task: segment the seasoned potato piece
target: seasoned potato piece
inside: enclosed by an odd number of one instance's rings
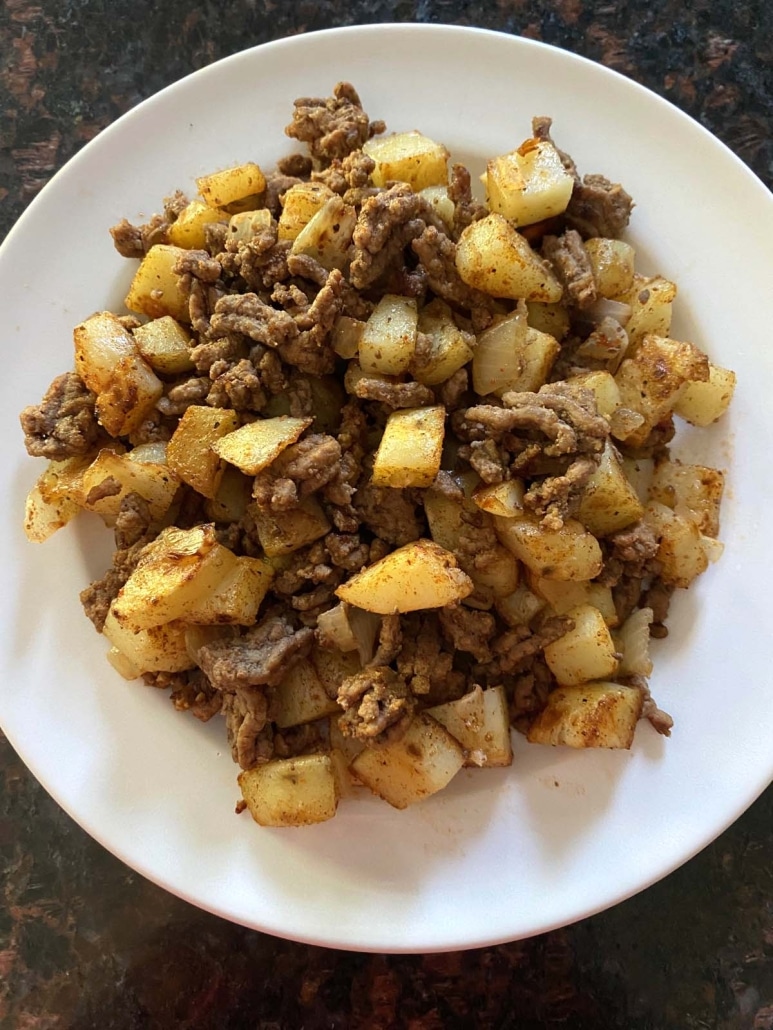
[[[366,323],[359,345],[359,362],[363,372],[398,375],[408,370],[414,355],[418,320],[417,306],[415,298],[386,294],[381,299]]]
[[[436,477],[440,467],[445,427],[445,409],[442,405],[432,407],[403,409],[390,414],[374,460],[372,482],[377,485],[397,488],[430,486]]]
[[[190,356],[191,346],[191,338],[187,330],[168,315],[143,324],[133,331],[133,336],[141,355],[153,369],[165,375],[176,375],[190,370],[194,367]]]
[[[605,678],[614,675],[618,665],[615,646],[608,627],[601,612],[590,604],[581,604],[565,613],[575,622],[574,628],[544,648],[545,659],[551,671],[561,685],[571,686]]]
[[[258,165],[250,162],[201,177],[196,180],[199,193],[211,207],[222,208],[248,197],[262,193],[266,187],[266,179]]]
[[[235,564],[211,590],[201,596],[198,602],[191,607],[185,617],[188,622],[196,624],[226,624],[247,626],[254,624],[260,606],[274,579],[274,571],[264,559],[237,556]]]
[[[613,375],[607,371],[597,370],[599,371],[590,371],[570,376],[567,381],[571,384],[581,386],[592,391],[596,400],[597,408],[600,414],[608,419],[620,406],[620,392]]]
[[[136,679],[142,674],[142,670],[130,659],[122,652],[112,645],[107,652],[106,657],[110,665],[125,679],[130,681]]]
[[[353,576],[335,591],[339,598],[364,610],[384,614],[442,607],[469,595],[473,589],[473,583],[466,574],[459,569],[454,555],[428,540],[418,540],[397,549]]]
[[[622,655],[616,675],[621,678],[635,675],[647,677],[651,675],[653,666],[649,651],[650,629],[654,615],[652,608],[638,608],[632,612],[614,636],[616,649]]]
[[[654,473],[654,460],[650,458],[634,458],[623,457],[622,461],[623,469],[627,479],[635,491],[641,503],[645,505],[649,498],[649,494]]]
[[[493,515],[508,518],[523,514],[524,510],[523,503],[525,488],[522,480],[515,479],[504,481],[498,484],[482,485],[475,488],[472,494],[472,499],[477,507]]]
[[[445,224],[448,229],[453,228],[455,216],[455,205],[448,192],[448,188],[444,185],[428,186],[419,192],[431,205],[437,215]]]
[[[696,426],[705,427],[718,420],[728,408],[734,394],[736,383],[736,376],[734,372],[709,363],[709,381],[699,382],[690,382],[682,391],[674,407],[674,413]]]
[[[562,297],[562,286],[526,241],[502,215],[491,214],[465,228],[457,244],[456,268],[464,282],[492,296],[513,299],[523,298],[528,301],[557,302]]]
[[[598,294],[605,298],[616,298],[633,287],[635,252],[631,245],[621,240],[597,237],[585,241],[585,246],[592,268]]]
[[[566,615],[573,609],[581,605],[591,605],[600,611],[607,625],[613,627],[619,623],[611,588],[594,581],[586,582],[557,581],[539,577],[530,576],[530,585],[535,594],[546,601],[557,615]]]
[[[687,588],[694,579],[707,569],[709,561],[708,553],[699,526],[690,518],[683,517],[664,505],[652,500],[645,509],[644,519],[651,527],[660,540],[657,556],[661,566],[660,575],[663,581],[680,588]]]
[[[574,182],[573,176],[566,170],[554,145],[549,141],[529,138],[515,151],[490,160],[487,165],[486,186],[489,207],[492,212],[502,215],[517,226],[529,225],[555,216],[565,211],[572,193]]]
[[[143,421],[161,395],[164,386],[142,357],[132,336],[121,324],[116,316],[108,312],[100,312],[92,316],[74,329],[75,367],[83,382],[97,396],[96,409],[98,418],[109,434],[116,437],[128,435]]]
[[[277,726],[282,729],[303,724],[341,712],[340,706],[327,693],[312,662],[308,660],[302,660],[291,668],[273,693],[275,714],[274,719]]]
[[[173,472],[205,497],[212,498],[216,495],[224,470],[224,464],[213,447],[216,442],[226,435],[235,431],[239,424],[239,414],[229,409],[211,408],[200,405],[191,405],[184,412],[167,447],[167,461]]]
[[[238,428],[233,428],[212,443],[212,448],[216,455],[238,468],[247,475],[254,476],[272,463],[284,449],[297,441],[301,435],[312,423],[312,418],[296,418],[288,416],[278,416],[273,418],[259,419]]]
[[[339,357],[349,360],[357,356],[361,339],[366,326],[366,322],[344,315],[339,315],[333,329],[332,338],[332,345],[335,352]]]
[[[636,687],[622,686],[615,683],[602,682],[560,688],[550,693],[545,709],[535,718],[526,737],[531,743],[568,746],[575,748],[603,748],[630,749],[643,705],[643,693]]]
[[[495,517],[495,528],[500,541],[533,572],[540,576],[557,580],[583,581],[595,578],[602,569],[602,553],[597,540],[581,523],[573,519],[566,520],[561,530],[550,530],[545,528],[533,517],[524,515],[510,518]]]
[[[651,278],[635,275],[631,287],[612,298],[631,306],[631,316],[625,327],[629,340],[629,353],[633,353],[636,347],[645,336],[653,334],[663,337],[669,336],[672,314],[672,305],[677,293],[677,288],[675,284],[659,276]]]
[[[508,706],[504,688],[498,685],[484,691],[477,685],[473,690],[458,700],[428,709],[427,713],[449,731],[465,750],[465,766],[510,766],[513,758]]]
[[[375,748],[366,748],[352,762],[351,769],[357,779],[395,808],[403,809],[443,789],[463,766],[465,758],[463,749],[454,737],[429,715],[421,713],[411,724],[401,740]]]
[[[152,519],[161,519],[170,507],[180,484],[180,479],[166,464],[134,460],[127,454],[118,454],[104,448],[82,475],[83,507],[111,521],[117,516],[124,498],[131,493],[136,493],[148,502]],[[114,480],[118,487],[116,492],[92,499],[89,494],[107,480]]]
[[[449,551],[456,550],[459,545],[459,537],[462,527],[462,513],[464,509],[463,503],[447,496],[438,490],[429,488],[424,496],[425,506],[425,511],[432,539],[435,543]]]
[[[561,303],[548,303],[532,301],[527,301],[527,320],[530,327],[552,336],[559,342],[569,333],[570,321],[567,310]]]
[[[477,588],[485,593],[489,593],[494,598],[507,597],[516,589],[520,576],[519,565],[514,555],[504,546],[498,546],[486,552],[477,556],[473,568],[470,572],[470,577]]]
[[[687,510],[702,534],[712,537],[718,536],[720,507],[724,488],[724,474],[719,470],[703,466],[683,463],[677,460],[659,462],[655,468],[650,490],[651,499],[679,511]]]
[[[59,461],[50,461],[26,498],[24,528],[28,539],[33,542],[43,542],[72,519],[82,507],[84,498],[83,476],[90,463],[90,457],[74,457]]]
[[[339,688],[343,680],[361,671],[362,665],[359,655],[353,652],[345,653],[338,651],[330,651],[316,646],[312,651],[310,658],[319,679],[328,697],[335,699]]]
[[[589,479],[583,491],[577,513],[577,519],[597,537],[606,536],[639,520],[643,512],[643,507],[634,489],[626,478],[618,453],[610,442],[606,441],[599,465]]]
[[[194,667],[194,663],[188,654],[185,643],[185,625],[178,621],[142,628],[117,617],[114,608],[115,602],[109,611],[102,632],[114,648],[124,655],[138,675],[147,672],[180,672]]]
[[[376,166],[370,177],[375,186],[385,186],[387,182],[395,181],[406,182],[417,192],[431,186],[447,184],[447,163],[449,155],[445,147],[435,142],[417,131],[411,131],[371,139],[363,145],[363,151],[375,161]]]
[[[186,249],[202,249],[206,246],[205,226],[209,224],[226,222],[228,216],[222,211],[199,200],[193,200],[180,213],[177,218],[169,227],[167,234],[169,241],[172,245]]]
[[[214,497],[206,500],[205,509],[208,518],[212,521],[221,523],[237,522],[243,518],[252,499],[252,479],[245,475],[237,468],[231,465],[226,465],[221,479]]]
[[[497,612],[506,624],[511,627],[528,625],[536,614],[545,608],[545,601],[530,590],[528,586],[522,583],[509,596],[495,599],[494,606]]]
[[[347,265],[349,257],[348,252],[357,218],[356,210],[352,206],[345,204],[340,196],[334,194],[313,216],[294,239],[292,246],[292,254],[304,254],[313,258],[326,269],[342,269]]]
[[[282,513],[276,517],[254,509],[254,517],[260,543],[268,557],[275,557],[289,554],[318,539],[330,531],[331,525],[318,501],[313,496],[304,499],[297,508]]]
[[[315,182],[303,182],[290,187],[284,195],[283,205],[277,228],[278,240],[294,240],[313,217],[334,195],[333,191],[323,183]]]
[[[190,318],[187,294],[178,283],[179,278],[173,271],[173,267],[179,258],[187,252],[184,248],[158,243],[147,252],[135,274],[124,302],[127,308],[131,311],[157,318],[168,315],[181,322],[190,323]]]
[[[418,313],[418,331],[426,335],[429,342],[429,350],[414,354],[411,369],[414,378],[419,382],[431,386],[444,382],[467,363],[473,356],[474,337],[470,334],[462,331],[455,325],[451,308],[437,297]]]
[[[240,773],[238,781],[246,805],[256,823],[263,826],[288,827],[303,826],[326,821],[335,815],[338,802],[336,778],[330,756],[325,754],[312,754],[292,758],[275,760]]]
[[[271,227],[273,219],[271,213],[268,209],[263,208],[256,210],[247,210],[231,215],[228,225],[228,238],[235,241],[248,242],[259,232]]]

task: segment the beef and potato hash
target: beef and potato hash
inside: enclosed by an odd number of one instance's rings
[[[193,201],[177,192],[146,225],[118,224],[111,231],[120,254],[139,262],[125,304],[131,314],[95,313],[74,330],[75,363],[21,419],[29,453],[49,460],[27,500],[26,535],[41,542],[82,510],[96,513],[116,534],[112,566],[80,595],[87,615],[110,645],[108,659],[122,676],[171,690],[173,704],[202,720],[223,715],[246,806],[261,825],[298,825],[328,819],[355,782],[401,809],[443,788],[462,767],[510,765],[512,725],[537,744],[629,749],[640,717],[668,735],[672,722],[648,694],[649,638],[663,636],[669,599],[717,558],[722,472],[669,458],[675,416],[704,427],[724,413],[733,392],[734,373],[714,365],[696,345],[669,337],[675,283],[637,273],[633,247],[621,239],[633,206],[624,188],[595,173],[581,178],[571,158],[554,146],[548,118],[535,118],[527,141],[487,163],[484,205],[474,200],[468,169],[450,162],[446,147],[416,131],[390,135],[366,114],[352,85],[341,83],[329,99],[297,99],[287,135],[307,145],[268,174],[253,162],[202,177]]]

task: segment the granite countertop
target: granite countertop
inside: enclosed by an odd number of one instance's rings
[[[136,1030],[147,1027],[232,1028],[508,1028],[567,1027],[581,1030],[773,1030],[773,790],[769,791],[714,844],[666,880],[604,914],[532,940],[464,953],[435,956],[368,956],[292,944],[240,928],[188,906],[133,873],[80,830],[35,782],[0,734],[0,1026],[22,1030]],[[270,39],[340,24],[419,20],[483,26],[535,38],[584,54],[630,76],[671,100],[724,140],[770,186],[773,181],[773,4],[768,0],[516,0],[485,3],[468,0],[297,0],[233,0],[225,6],[208,0],[6,0],[0,12],[0,232],[5,233],[51,175],[78,149],[123,112],[167,84],[225,55]]]

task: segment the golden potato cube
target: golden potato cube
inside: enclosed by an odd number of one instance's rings
[[[545,608],[545,601],[534,593],[522,582],[511,594],[503,598],[497,598],[494,603],[495,609],[505,623],[510,627],[527,626],[538,613]]]
[[[345,203],[339,195],[333,195],[316,213],[299,232],[292,244],[292,253],[308,255],[328,270],[345,268],[349,260],[349,249],[357,219],[357,214],[354,207]]]
[[[128,621],[119,619],[115,613],[115,601],[107,615],[102,632],[109,642],[123,655],[136,671],[135,676],[147,672],[180,672],[192,668],[195,664],[188,654],[185,643],[185,624],[175,621],[160,625],[140,628]]]
[[[545,529],[536,518],[526,515],[509,518],[495,517],[495,528],[500,541],[533,572],[542,577],[558,580],[583,581],[593,579],[600,573],[603,563],[601,549],[597,540],[580,522],[574,519],[567,519],[560,530]]]
[[[472,359],[475,340],[471,334],[459,329],[455,323],[451,309],[443,300],[437,298],[422,309],[418,316],[418,330],[428,338],[429,350],[414,355],[411,370],[414,378],[425,385],[433,386],[444,382]]]
[[[464,750],[452,735],[429,715],[423,713],[416,717],[401,740],[375,748],[365,748],[353,761],[350,768],[358,780],[395,808],[403,809],[443,789],[464,765]]]
[[[247,210],[232,215],[229,220],[228,227],[228,239],[241,242],[250,242],[256,234],[271,227],[273,220],[271,213],[266,207],[256,210]]]
[[[527,320],[530,327],[552,336],[559,342],[568,334],[570,327],[570,321],[568,311],[562,303],[548,303],[532,301],[527,301]]]
[[[221,208],[261,193],[266,189],[266,179],[258,165],[251,162],[213,173],[196,180],[199,193],[210,207]]]
[[[298,507],[275,516],[255,509],[254,517],[260,543],[268,557],[275,557],[289,554],[318,539],[330,531],[331,525],[318,501],[313,496],[304,499]]]
[[[492,214],[469,225],[462,233],[457,245],[456,268],[465,283],[495,297],[550,303],[560,301],[563,291],[559,282],[541,259],[531,248],[527,240],[501,215]]]
[[[107,652],[106,657],[110,665],[126,680],[133,680],[138,678],[142,674],[142,670],[130,659],[122,652],[112,645]]]
[[[571,384],[581,386],[590,390],[594,395],[599,414],[608,419],[620,406],[620,390],[613,376],[609,371],[595,370],[570,376],[568,380]]]
[[[313,217],[334,195],[333,191],[323,183],[317,182],[303,182],[290,187],[284,195],[282,209],[277,228],[278,240],[295,240],[303,228],[310,222]]]
[[[190,323],[188,295],[179,282],[179,277],[172,269],[180,257],[187,252],[184,248],[163,244],[157,244],[150,249],[143,259],[134,276],[124,303],[130,311],[147,315],[153,319],[168,315],[181,322]]]
[[[528,742],[555,746],[560,745],[576,748],[601,748],[630,749],[643,705],[643,694],[638,688],[605,682],[556,689],[549,695],[547,705],[533,722],[527,735]]]
[[[312,663],[308,660],[301,660],[289,670],[279,686],[273,690],[273,700],[274,722],[281,729],[308,723],[341,712],[340,706],[327,693]]]
[[[390,414],[374,460],[372,482],[377,485],[397,488],[430,486],[436,477],[440,467],[445,428],[445,409],[442,405],[423,408],[412,408],[399,410]]]
[[[680,588],[687,588],[694,579],[705,571],[709,562],[709,553],[704,543],[704,539],[698,526],[691,518],[686,518],[667,507],[655,501],[650,501],[645,510],[644,519],[651,527],[660,540],[657,555],[661,568],[660,577],[664,582]]]
[[[274,570],[264,559],[237,556],[235,564],[212,590],[201,596],[200,600],[189,609],[186,615],[186,621],[195,624],[224,624],[249,626],[255,623],[258,610],[270,587],[274,576]]]
[[[172,245],[186,249],[203,249],[206,244],[205,226],[214,223],[225,223],[228,217],[224,212],[201,201],[193,200],[180,213],[177,218],[169,227],[167,234],[169,241]]]
[[[648,278],[635,274],[631,287],[613,298],[631,306],[631,316],[625,327],[629,340],[629,353],[633,353],[636,347],[645,336],[652,334],[663,337],[668,336],[671,324],[673,302],[677,294],[677,285],[659,276]]]
[[[634,281],[634,271],[635,251],[631,245],[621,240],[598,237],[585,240],[585,246],[592,268],[598,294],[605,298],[615,298],[631,289]]]
[[[111,436],[128,435],[143,421],[161,395],[164,386],[142,357],[132,336],[121,324],[116,316],[108,312],[99,312],[74,328],[75,368],[87,387],[97,396],[96,409],[99,420]]]
[[[468,596],[473,591],[473,583],[466,574],[459,569],[454,555],[428,540],[418,540],[399,548],[356,574],[336,589],[339,599],[362,609],[380,614],[389,614],[441,607]]]
[[[615,645],[608,626],[601,612],[590,604],[581,604],[565,613],[575,622],[574,628],[544,648],[544,655],[549,668],[559,683],[564,686],[572,686],[613,676],[618,666]]]
[[[267,467],[289,446],[297,441],[301,435],[312,423],[312,418],[298,418],[287,416],[278,416],[273,418],[260,419],[229,431],[213,442],[212,449],[216,455],[238,468],[247,475],[253,476]]]
[[[565,211],[573,191],[574,177],[564,168],[561,158],[554,145],[549,141],[532,138],[525,141],[517,150],[490,160],[487,165],[486,186],[489,209],[506,218],[517,226],[529,225],[558,215]]]
[[[476,588],[486,594],[496,598],[505,597],[511,594],[516,588],[519,582],[520,574],[518,562],[512,553],[503,546],[496,546],[490,550],[476,556],[475,560],[469,574]]]
[[[313,754],[271,761],[240,773],[238,779],[243,798],[255,822],[262,826],[293,827],[315,824],[331,819],[336,813],[338,798],[336,778],[330,756],[325,754]]]
[[[418,322],[417,304],[415,298],[386,294],[381,299],[368,319],[359,344],[359,364],[364,373],[377,373],[389,375],[398,375],[408,370],[414,355]]]
[[[465,766],[491,767],[511,765],[513,756],[508,705],[504,687],[496,686],[483,691],[480,686],[475,686],[472,691],[457,700],[428,709],[427,713],[444,727],[457,740],[465,751]]]
[[[366,326],[366,322],[344,315],[339,315],[333,328],[331,339],[333,349],[338,356],[346,360],[352,359],[357,356],[360,342]]]
[[[701,533],[711,537],[717,537],[719,532],[719,517],[724,485],[724,474],[719,470],[699,465],[683,463],[677,460],[659,462],[655,469],[650,489],[650,498],[675,510],[688,509],[691,519],[696,522]]]
[[[596,536],[606,536],[639,520],[643,513],[643,506],[634,489],[626,478],[618,453],[612,444],[607,440],[598,466],[589,479],[582,493],[577,513],[578,520]]]
[[[476,506],[492,515],[508,518],[523,514],[524,510],[523,503],[525,488],[522,480],[515,479],[504,481],[498,484],[480,485],[473,490],[472,499]]]
[[[141,355],[153,369],[165,375],[176,375],[190,370],[194,367],[190,355],[192,343],[190,333],[170,316],[164,316],[141,325],[133,331],[133,336]]]
[[[649,494],[654,472],[654,460],[650,458],[636,458],[622,457],[622,463],[624,472],[629,482],[635,491],[642,504],[646,505],[649,498]]]
[[[43,542],[68,523],[80,510],[80,504],[65,495],[52,500],[44,498],[39,482],[29,491],[25,502],[24,529],[27,539],[33,542]]]
[[[428,489],[424,496],[424,506],[432,540],[441,547],[449,551],[455,551],[459,546],[459,535],[463,527],[462,514],[464,507],[462,502],[447,496],[438,490]]]
[[[154,520],[161,519],[170,507],[180,484],[179,478],[166,464],[142,461],[130,458],[129,454],[118,454],[103,448],[82,475],[83,507],[100,515],[107,520],[112,520],[118,515],[123,501],[128,494],[135,493],[147,501],[151,516]],[[116,492],[100,497],[90,498],[90,492],[107,480],[113,480],[121,487]]]
[[[674,407],[674,413],[695,426],[706,427],[719,419],[727,409],[732,399],[736,385],[736,376],[734,372],[709,363],[709,380],[701,382],[690,382],[681,392]]]
[[[169,466],[181,479],[206,498],[214,498],[223,475],[224,465],[214,446],[221,438],[235,431],[239,424],[239,415],[230,409],[212,408],[201,405],[191,405],[184,412],[167,446],[167,458]]]
[[[445,185],[448,180],[447,170],[448,152],[444,146],[435,142],[416,130],[372,139],[364,144],[363,151],[375,161],[376,166],[370,177],[374,186],[383,186],[392,181],[406,182],[417,192],[435,185]]]
[[[448,188],[444,185],[438,185],[434,186],[430,186],[420,190],[420,195],[426,199],[432,207],[435,213],[442,221],[448,229],[452,229],[454,224],[455,214],[455,205],[448,192]]]
[[[583,582],[559,581],[530,576],[530,585],[535,594],[544,599],[557,615],[566,615],[573,609],[581,605],[591,605],[600,611],[607,625],[612,628],[619,623],[611,588],[594,581]]]
[[[553,335],[528,326],[524,340],[518,351],[519,373],[508,389],[518,391],[536,391],[547,382],[557,357],[560,352],[560,345]]]

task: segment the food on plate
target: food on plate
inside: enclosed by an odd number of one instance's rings
[[[198,178],[194,200],[179,192],[144,226],[122,221],[111,230],[118,251],[137,263],[122,312],[97,311],[74,330],[74,370],[61,374],[21,418],[29,453],[48,461],[27,499],[24,526],[30,540],[42,542],[85,510],[113,530],[116,548],[110,569],[80,595],[86,613],[109,645],[108,660],[121,675],[170,692],[175,707],[204,720],[223,715],[245,807],[261,826],[301,826],[328,820],[359,784],[400,809],[441,791],[462,768],[511,765],[513,726],[533,744],[630,749],[640,718],[668,735],[672,721],[650,696],[651,638],[665,636],[669,600],[718,558],[723,471],[671,457],[676,417],[703,428],[724,415],[736,380],[693,343],[669,336],[676,284],[638,271],[634,246],[621,238],[634,205],[623,187],[595,173],[583,177],[551,138],[549,118],[534,118],[530,138],[487,161],[484,204],[473,197],[470,174],[441,143],[415,130],[390,135],[366,114],[352,85],[339,83],[332,97],[298,99],[286,134],[306,146],[268,172],[252,161]]]

